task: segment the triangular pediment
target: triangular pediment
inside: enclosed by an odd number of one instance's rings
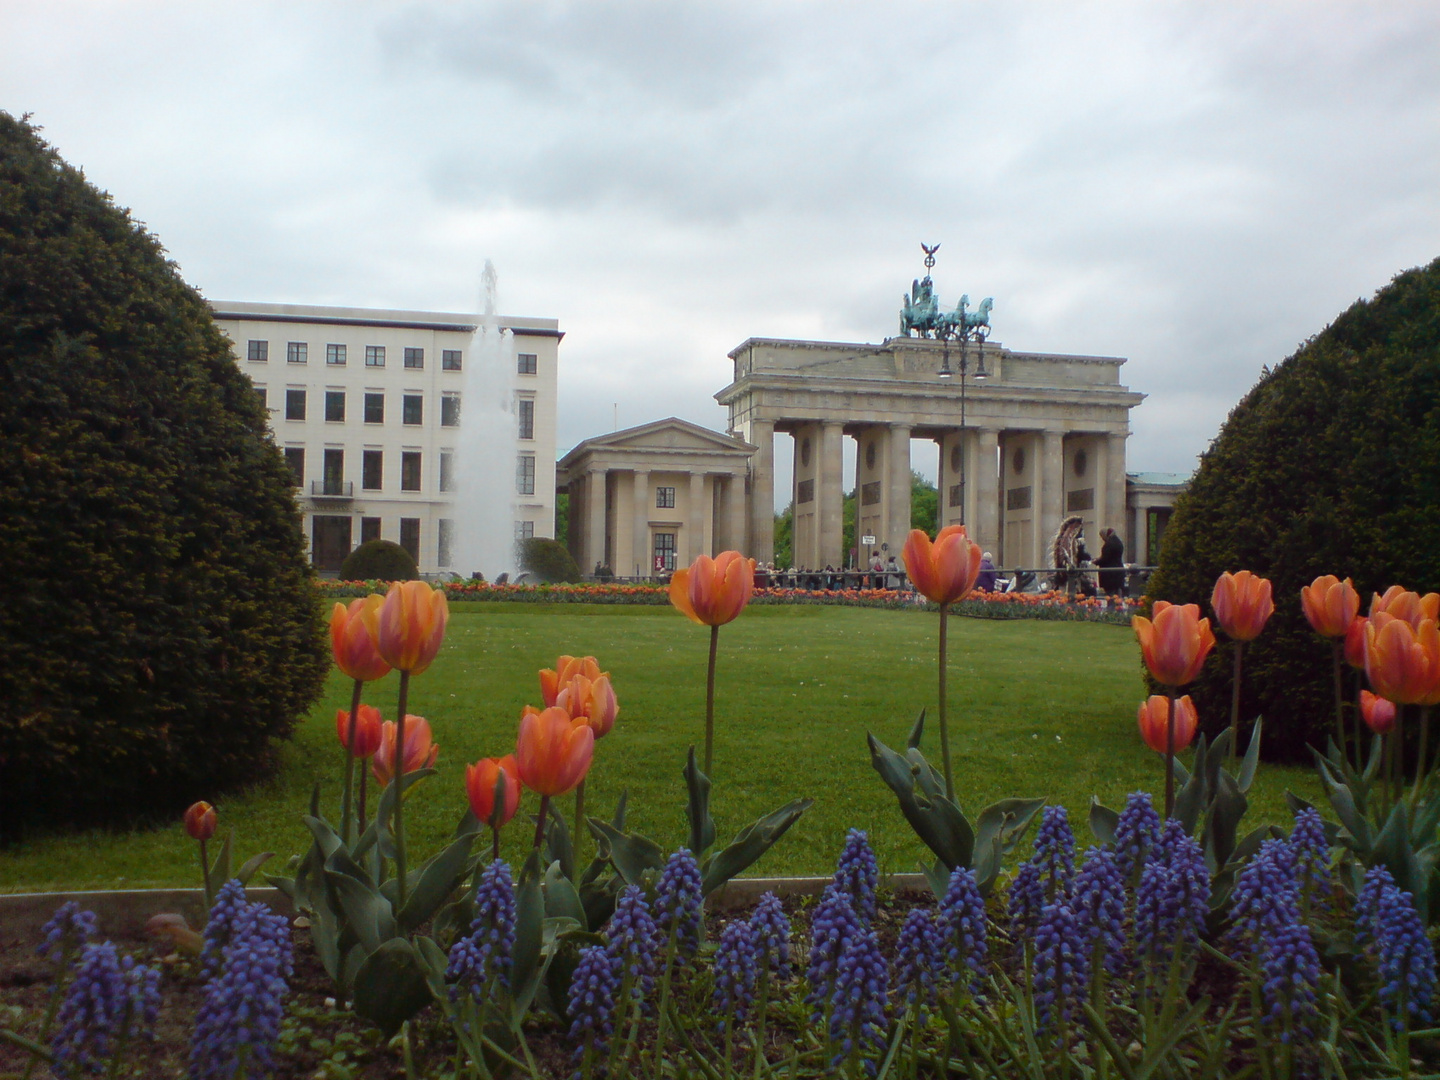
[[[671,450],[749,452],[754,449],[742,441],[675,417],[673,417],[585,440],[581,446],[591,450],[609,449],[624,450]]]

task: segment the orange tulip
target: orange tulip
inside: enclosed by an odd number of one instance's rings
[[[1396,704],[1434,704],[1440,697],[1440,634],[1434,621],[1422,619],[1418,629],[1402,618],[1391,616],[1383,611],[1370,617],[1366,630],[1366,674],[1375,692]]]
[[[1156,681],[1169,686],[1180,686],[1195,680],[1216,641],[1208,619],[1200,618],[1198,605],[1176,605],[1163,601],[1156,601],[1152,609],[1153,621],[1142,616],[1132,616],[1132,624],[1140,644],[1145,662]]]
[[[1147,746],[1158,753],[1165,754],[1167,750],[1167,733],[1169,698],[1163,695],[1153,695],[1139,706],[1138,719],[1139,730]],[[1198,725],[1198,713],[1190,697],[1186,695],[1176,699],[1175,708],[1174,749],[1177,753],[1187,748],[1193,739]]]
[[[598,663],[593,656],[577,657],[562,654],[558,659],[555,669],[542,669],[539,674],[543,701],[546,707],[554,706],[561,687],[567,684],[578,674],[592,680],[600,678],[601,674]]]
[[[559,693],[554,704],[563,709],[573,718],[585,720],[593,730],[596,739],[602,738],[612,730],[618,713],[618,703],[608,675],[602,675],[592,680],[583,675],[576,675]]]
[[[713,559],[701,554],[689,567],[675,571],[668,586],[671,603],[694,622],[710,626],[720,626],[734,620],[748,603],[753,591],[755,560],[742,557],[738,551],[725,551]]]
[[[337,601],[332,612],[330,623],[333,656],[337,667],[350,678],[362,681],[374,681],[387,675],[391,668],[378,652],[376,641],[378,612],[385,599],[376,593],[352,600],[348,607]]]
[[[419,769],[433,766],[438,757],[439,747],[432,744],[432,734],[427,719],[407,713],[404,754],[404,772],[408,774]],[[394,779],[396,750],[396,723],[386,720],[382,726],[382,738],[372,763],[372,771],[377,781],[382,785],[387,785]]]
[[[466,789],[472,811],[479,821],[489,824],[495,811],[496,791],[500,775],[504,773],[504,790],[503,803],[497,825],[502,827],[513,818],[519,805],[522,787],[514,755],[507,755],[501,758],[490,758],[484,759],[466,768]]]
[[[359,709],[356,720],[354,745],[348,747],[353,758],[368,758],[376,753],[381,744],[382,736],[381,713],[376,707],[362,704]],[[342,747],[348,746],[350,717],[349,711],[341,709],[336,712],[336,727],[337,735]]]
[[[1236,573],[1222,573],[1216,582],[1211,601],[1218,623],[1230,638],[1237,641],[1250,641],[1258,637],[1274,610],[1271,582],[1248,571],[1243,570]]]
[[[204,801],[197,801],[188,808],[183,817],[184,827],[187,833],[192,839],[203,842],[213,837],[217,827],[217,813],[212,805]]]
[[[1387,589],[1384,595],[1372,594],[1371,617],[1381,612],[1406,621],[1413,627],[1417,629],[1422,618],[1440,622],[1440,593],[1429,593],[1423,597],[1396,584]]]
[[[941,529],[933,544],[924,530],[912,529],[904,546],[902,554],[908,576],[916,589],[934,603],[946,604],[963,599],[975,585],[983,556],[980,547],[969,540],[965,526],[953,525]]]
[[[1333,575],[1322,575],[1300,591],[1305,614],[1313,629],[1324,638],[1343,638],[1358,612],[1361,601],[1349,577],[1342,582]]]
[[[391,667],[411,675],[422,674],[434,659],[443,640],[448,619],[448,606],[443,592],[420,580],[392,584],[378,612],[376,641],[379,653]]]
[[[1385,735],[1394,728],[1397,717],[1397,708],[1394,703],[1367,690],[1362,690],[1360,697],[1361,713],[1366,724],[1376,735]]]
[[[1365,671],[1366,641],[1366,627],[1370,621],[1365,617],[1357,615],[1351,622],[1346,632],[1343,652],[1345,661],[1349,665],[1359,671]]]
[[[563,795],[573,790],[585,777],[592,762],[595,734],[584,720],[573,720],[562,708],[550,707],[541,712],[533,712],[522,717],[517,740],[516,761],[520,780],[528,788],[543,796],[551,797]]]

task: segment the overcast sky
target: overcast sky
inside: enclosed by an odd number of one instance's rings
[[[1440,256],[1440,3],[836,3],[172,3],[0,2],[0,109],[31,113],[60,152],[158,234],[188,279],[209,298],[473,311],[484,259],[495,261],[505,312],[561,320],[560,448],[620,425],[674,414],[720,430],[726,418],[711,396],[730,379],[727,352],[751,335],[878,341],[895,332],[900,298],[922,269],[919,242],[943,243],[934,274],[940,301],[994,296],[993,339],[1015,349],[1127,356],[1122,380],[1150,397],[1133,414],[1129,469],[1187,472],[1256,375],[1398,272]]]

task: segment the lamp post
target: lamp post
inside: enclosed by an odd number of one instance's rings
[[[989,329],[985,324],[972,325],[967,322],[960,325],[946,323],[934,331],[943,343],[942,364],[937,377],[948,382],[955,374],[950,365],[950,342],[955,339],[960,345],[959,373],[961,393],[959,490],[960,524],[966,524],[967,445],[966,395],[969,372],[968,354],[971,341],[977,344],[977,363],[974,377],[977,382],[988,380],[989,375],[984,362],[984,345]]]

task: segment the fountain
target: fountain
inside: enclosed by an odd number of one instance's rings
[[[500,573],[515,571],[514,522],[515,516],[516,420],[514,414],[516,372],[510,333],[499,325],[496,302],[497,273],[488,258],[483,269],[480,315],[466,360],[455,472],[453,566],[466,578],[478,570],[492,583]]]

